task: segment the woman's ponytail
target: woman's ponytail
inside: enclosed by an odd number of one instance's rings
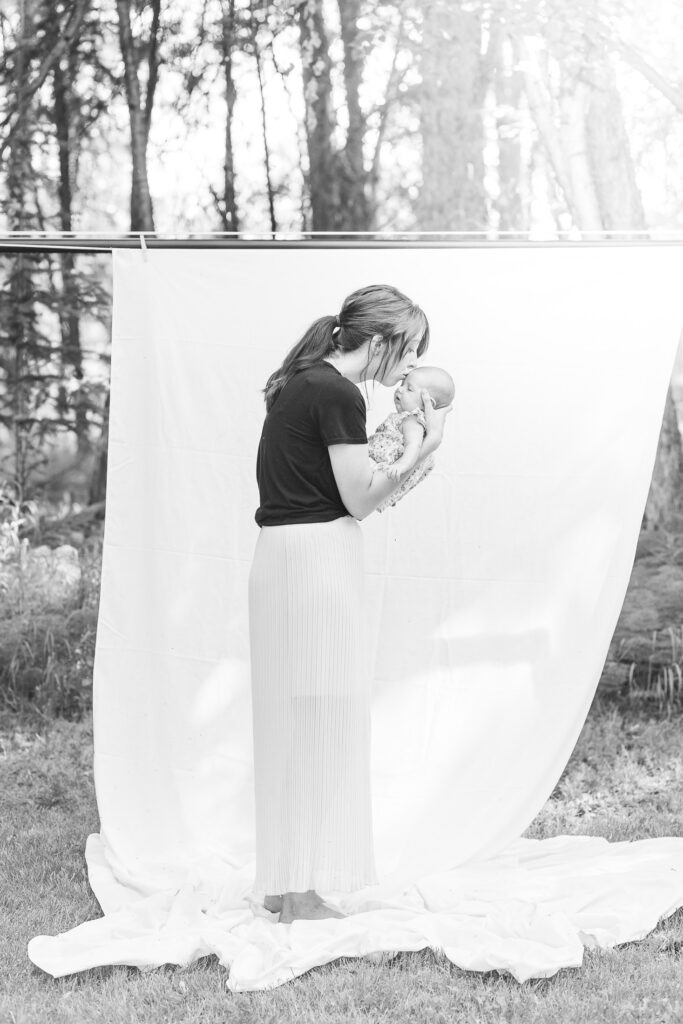
[[[266,410],[268,411],[290,378],[296,373],[319,363],[323,357],[331,353],[335,347],[335,331],[338,326],[338,316],[324,316],[313,322],[302,337],[287,354],[280,368],[269,377],[263,392],[265,396]]]

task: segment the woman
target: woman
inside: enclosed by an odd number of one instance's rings
[[[264,906],[286,924],[296,919],[345,916],[323,902],[316,889],[352,891],[378,882],[374,863],[370,793],[370,689],[362,665],[363,543],[359,522],[402,485],[382,471],[373,473],[366,436],[366,405],[356,383],[374,379],[389,387],[398,384],[428,348],[429,326],[423,311],[394,287],[374,284],[348,295],[338,315],[318,318],[268,379],[264,392],[267,412],[256,459],[260,501],[255,517],[260,529],[249,577],[249,601],[256,816],[256,891],[264,894]],[[423,403],[427,427],[420,462],[441,444],[445,417],[451,406],[436,411],[424,393]]]

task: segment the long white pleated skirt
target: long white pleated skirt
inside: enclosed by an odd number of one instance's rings
[[[260,527],[249,577],[249,610],[254,750],[256,833],[256,892],[274,894],[312,889],[350,891],[377,883],[373,849],[370,780],[370,703],[369,676],[363,668],[362,645],[363,585],[363,534],[357,521],[349,515],[329,522]]]

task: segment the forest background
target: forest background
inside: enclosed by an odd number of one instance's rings
[[[459,232],[471,240],[671,237],[683,228],[683,7],[675,0],[394,0],[23,0],[0,0],[0,231],[195,234],[237,231],[256,238],[284,232]],[[111,279],[108,255],[62,253],[0,253],[0,591],[0,703],[7,713],[78,716],[89,708],[106,488]],[[602,691],[672,710],[683,700],[683,516],[682,501],[683,348],[677,358],[631,584],[600,683]]]
[[[65,930],[102,913],[89,885],[83,854],[85,837],[100,830],[93,780],[92,687],[106,491],[112,259],[106,253],[9,253],[1,244],[12,233],[154,232],[179,236],[235,231],[258,238],[285,232],[458,231],[471,240],[679,238],[683,224],[683,5],[674,0],[0,0],[0,857],[2,932],[0,939],[0,1019],[16,1021],[272,1022],[410,1021],[644,1024],[682,1020],[683,910],[671,915],[641,941],[614,949],[585,950],[582,968],[520,985],[508,976],[459,970],[435,949],[391,955],[385,963],[340,959],[272,992],[228,995],[216,957],[146,973],[115,965],[55,980],[30,964],[25,951],[30,937]],[[631,580],[591,710],[566,770],[525,836],[594,835],[614,842],[680,834],[683,817],[683,516],[682,501],[683,345],[676,360]]]

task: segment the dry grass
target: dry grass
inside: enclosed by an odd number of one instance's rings
[[[326,1024],[360,1021],[385,1022],[525,1022],[586,1021],[613,1024],[679,1022],[683,1017],[683,910],[676,913],[642,941],[607,951],[587,951],[581,970],[563,970],[553,978],[518,984],[509,977],[461,971],[433,950],[398,954],[390,963],[378,964],[362,959],[338,959],[270,992],[233,994],[225,989],[226,973],[211,956],[185,968],[167,966],[148,973],[125,967],[101,968],[55,980],[30,964],[25,945],[33,935],[64,930],[101,913],[87,883],[83,853],[85,836],[99,828],[91,777],[91,723],[56,722],[42,736],[14,732],[0,738],[0,784],[3,929],[1,935],[0,1020],[20,1024],[59,1022],[171,1024],[175,1022],[262,1024],[293,1021]],[[594,706],[570,762],[553,795],[526,834],[537,838],[566,832],[601,835],[613,840],[682,834],[683,718],[669,717],[639,721],[630,711]]]

